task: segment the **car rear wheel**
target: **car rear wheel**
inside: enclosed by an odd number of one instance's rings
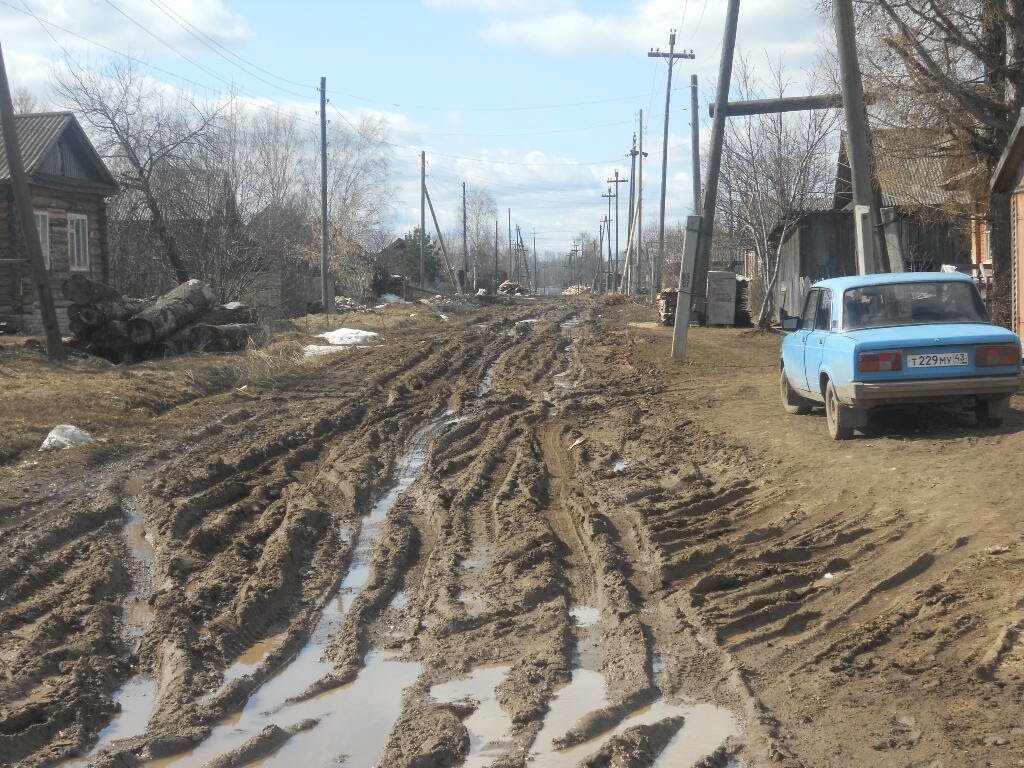
[[[787,374],[783,366],[780,370],[780,381],[781,399],[785,412],[790,414],[803,415],[810,413],[811,409],[810,403],[803,398],[799,397],[793,390],[789,383]]]
[[[1005,412],[1009,404],[1009,398],[1002,398],[995,400],[977,400],[975,407],[975,412],[979,426],[988,427],[998,427],[1002,426],[1004,420]]]
[[[833,440],[841,440],[850,439],[853,435],[853,414],[850,409],[843,406],[839,400],[833,384],[830,379],[826,385],[825,398],[826,419],[829,433]]]

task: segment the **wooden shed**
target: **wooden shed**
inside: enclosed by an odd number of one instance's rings
[[[106,198],[118,190],[117,184],[72,113],[68,111],[17,115],[15,121],[45,262],[50,274],[62,329],[67,329],[66,303],[60,292],[60,283],[74,272],[97,280],[109,282],[108,235]],[[35,332],[42,329],[37,299],[28,276],[25,242],[16,211],[6,152],[0,141],[0,320],[24,331]]]

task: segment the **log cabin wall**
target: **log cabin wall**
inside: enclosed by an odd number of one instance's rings
[[[73,272],[82,274],[94,280],[102,281],[109,276],[106,214],[103,196],[92,191],[65,186],[46,186],[30,184],[34,212],[48,214],[48,247],[50,280],[61,328],[65,333],[68,328],[67,307],[69,303],[63,296],[60,289],[61,283]],[[40,311],[26,263],[0,262],[0,315],[12,321],[24,332],[35,333],[42,331]],[[0,236],[0,259],[25,259],[24,242],[15,209],[10,197],[10,185],[5,183],[2,195],[4,224]],[[86,216],[88,264],[72,267],[69,240],[69,218],[73,215]]]
[[[20,301],[18,301],[19,281],[15,264],[0,261],[0,321],[17,323],[17,317],[20,313]],[[9,185],[0,185],[0,260],[16,258],[11,247],[15,237],[14,218],[10,215],[13,207],[13,191]]]

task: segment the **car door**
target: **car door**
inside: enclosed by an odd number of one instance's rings
[[[822,364],[824,349],[831,331],[832,302],[832,292],[828,289],[819,289],[818,305],[814,314],[814,320],[806,335],[804,345],[804,378],[807,391],[819,391],[819,376]]]
[[[800,328],[792,333],[790,347],[794,353],[793,360],[784,360],[791,384],[798,389],[807,390],[807,382],[805,370],[806,342],[808,335],[813,331],[818,301],[819,289],[811,289],[806,297],[801,319]]]

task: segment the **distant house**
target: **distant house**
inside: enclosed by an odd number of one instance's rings
[[[1011,231],[1010,235],[1011,251],[1011,328],[1019,334],[1024,330],[1024,271],[1020,263],[1024,253],[1024,114],[1023,112],[1011,134],[1008,144],[996,167],[990,182],[992,193],[1010,194],[1011,206]]]
[[[79,273],[100,281],[109,282],[108,231],[106,199],[119,189],[111,174],[93,147],[73,114],[68,111],[17,115],[15,121],[45,262],[50,273],[61,327],[67,329],[66,302],[60,292],[60,285],[71,273]],[[25,242],[16,211],[6,150],[0,141],[0,319],[32,333],[41,329],[40,313],[27,269]]]
[[[969,216],[959,217],[957,211],[966,211],[969,204],[965,194],[948,181],[956,173],[959,154],[942,135],[932,131],[876,130],[872,132],[876,177],[881,193],[883,230],[888,250],[906,272],[938,269],[945,264],[969,264],[972,258]],[[856,262],[851,175],[844,137],[840,143],[835,188],[830,207],[798,212],[796,225],[788,230],[781,245],[779,273],[774,296],[776,309],[799,315],[807,288],[818,280],[856,273]]]

